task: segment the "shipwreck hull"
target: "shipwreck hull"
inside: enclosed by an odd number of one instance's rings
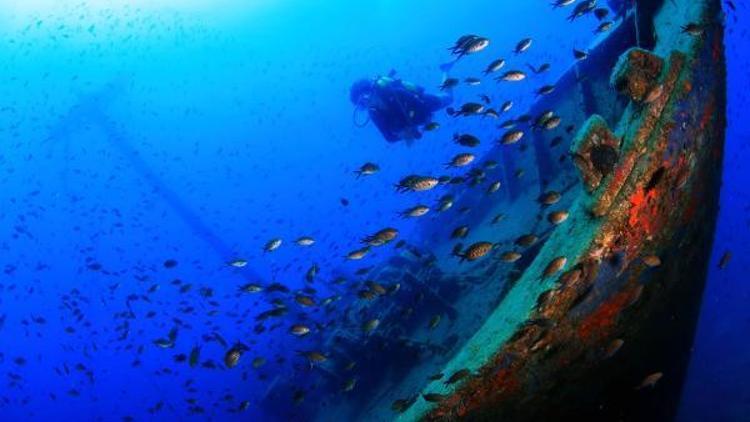
[[[675,417],[706,276],[718,207],[724,136],[725,84],[723,38],[719,1],[667,2],[651,18],[656,31],[653,51],[632,48],[623,54],[612,73],[610,89],[629,103],[611,130],[612,117],[591,116],[579,131],[570,151],[579,169],[585,189],[573,203],[569,221],[552,233],[528,268],[502,302],[443,370],[447,375],[466,368],[474,374],[455,386],[434,381],[421,392],[444,395],[436,404],[419,399],[399,417],[403,420],[566,420],[668,420]],[[703,36],[689,36],[678,29],[691,22],[702,22]],[[549,274],[551,262],[563,257],[566,261],[560,272]],[[648,376],[661,372],[654,386],[641,385]],[[616,161],[609,167],[605,158],[616,154]],[[660,31],[666,21],[677,27]]]

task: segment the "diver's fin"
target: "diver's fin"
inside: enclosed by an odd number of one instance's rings
[[[440,65],[440,70],[445,73],[449,73],[452,69],[455,64],[458,60],[456,60]]]

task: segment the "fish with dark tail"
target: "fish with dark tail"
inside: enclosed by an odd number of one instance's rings
[[[454,44],[453,46],[448,48],[452,55],[457,56],[456,59],[448,63],[441,65],[440,68],[443,72],[449,72],[458,61],[465,56],[477,53],[484,50],[489,46],[490,42],[488,38],[470,34],[459,37]]]

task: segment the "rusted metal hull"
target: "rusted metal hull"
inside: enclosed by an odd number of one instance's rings
[[[617,128],[611,131],[603,119],[592,118],[580,131],[572,150],[588,192],[579,200],[569,231],[548,242],[536,260],[537,271],[544,269],[552,257],[563,256],[568,259],[564,271],[552,280],[534,275],[534,265],[527,272],[528,282],[547,283],[527,320],[471,378],[428,411],[412,415],[427,420],[469,419],[474,420],[670,420],[676,411],[706,275],[718,206],[724,136],[725,80],[722,26],[714,23],[688,51],[674,52],[663,58],[638,49],[627,52],[614,72],[612,84],[631,101]],[[702,12],[705,22],[715,22],[720,10],[719,2],[707,1]],[[617,152],[617,161],[611,169],[601,163],[603,144]],[[664,374],[654,386],[642,386],[644,378],[655,373]]]

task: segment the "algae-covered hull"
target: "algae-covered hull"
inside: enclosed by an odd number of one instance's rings
[[[404,323],[399,329],[386,329],[363,342],[339,332],[325,345],[349,356],[367,356],[368,367],[376,369],[368,378],[367,393],[330,406],[317,420],[394,420],[669,420],[676,411],[702,294],[717,214],[724,137],[725,77],[720,1],[640,1],[615,29],[555,83],[555,94],[541,97],[527,114],[542,117],[551,109],[566,122],[556,131],[533,129],[519,146],[498,145],[483,158],[502,161],[491,177],[503,180],[502,200],[488,201],[485,192],[456,187],[452,195],[473,208],[470,222],[476,237],[492,240],[498,248],[485,260],[460,264],[438,258],[451,255],[456,244],[444,242],[446,225],[461,224],[453,217],[438,217],[421,228],[427,254],[409,248],[369,275],[387,284],[420,289],[406,305],[378,309]],[[562,193],[559,203],[539,208],[539,200],[551,191]],[[548,222],[551,212],[567,210],[567,221],[557,226]],[[407,304],[428,302],[433,313],[417,315]],[[538,242],[519,247],[521,230],[536,234]],[[568,148],[559,148],[563,129],[573,138]],[[521,181],[516,168],[537,169]],[[507,251],[520,251],[518,260],[507,259]],[[684,31],[692,23],[701,31]]]
[[[710,254],[718,203],[724,135],[725,86],[723,40],[719,1],[690,2],[676,1],[654,8],[652,16],[635,16],[639,29],[652,22],[654,29],[653,40],[640,39],[641,46],[652,41],[653,50],[633,48],[623,53],[611,73],[610,87],[596,86],[592,89],[610,89],[629,102],[625,111],[614,119],[591,115],[579,132],[570,150],[586,190],[576,199],[566,229],[555,231],[505,300],[443,372],[448,373],[473,364],[477,375],[451,390],[436,383],[424,389],[448,395],[437,403],[419,401],[404,415],[404,419],[539,420],[667,420],[675,415],[688,358]],[[526,316],[511,332],[498,328],[520,313]],[[691,35],[680,28],[691,23],[699,24],[703,32]],[[565,261],[562,272],[550,275],[551,265]],[[612,37],[625,37],[623,30]],[[504,302],[515,302],[511,310]]]

